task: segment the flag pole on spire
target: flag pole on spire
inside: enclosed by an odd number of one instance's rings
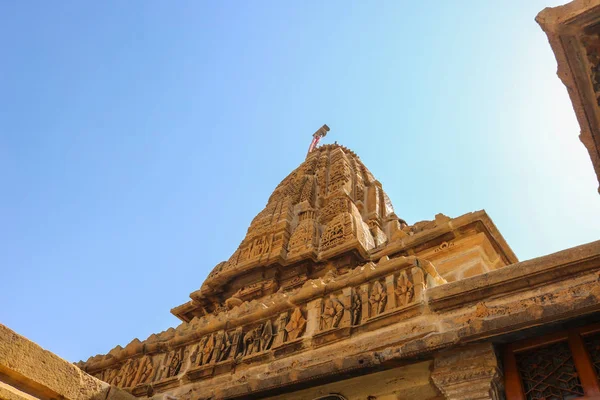
[[[326,136],[327,132],[331,129],[325,124],[320,128],[313,134],[313,138],[310,145],[308,150],[307,157],[316,147],[322,137]]]

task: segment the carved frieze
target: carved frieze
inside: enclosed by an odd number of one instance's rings
[[[227,372],[240,363],[259,363],[305,349],[310,346],[319,347],[346,338],[355,331],[367,328],[373,324],[383,326],[398,320],[398,315],[414,316],[420,309],[412,306],[422,301],[426,278],[430,273],[437,274],[433,265],[422,260],[418,264],[416,258],[383,259],[377,264],[371,263],[352,269],[341,275],[332,272],[317,280],[310,280],[294,292],[278,292],[273,294],[272,300],[251,301],[261,312],[262,318],[249,323],[248,312],[253,309],[239,306],[232,310],[219,309],[219,316],[208,315],[187,325],[189,334],[203,326],[199,321],[214,318],[225,323],[221,328],[203,332],[198,338],[159,348],[159,352],[129,357],[108,366],[94,375],[117,386],[132,388],[133,392],[145,395],[149,384],[156,390],[164,390],[178,384],[179,379],[196,380]],[[291,302],[298,305],[291,308],[276,309],[268,318],[264,316],[265,307]],[[241,312],[244,323],[231,329],[229,324],[237,324],[236,319],[231,317],[233,312]],[[323,294],[323,288],[323,284],[329,289]]]

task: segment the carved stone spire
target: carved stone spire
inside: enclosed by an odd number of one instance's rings
[[[233,255],[225,262],[218,264],[209,275],[200,291],[192,293],[191,297],[199,304],[205,303],[210,296],[214,304],[215,293],[221,292],[239,277],[246,276],[256,269],[264,270],[269,277],[269,268],[288,269],[303,262],[319,263],[347,253],[352,253],[362,261],[369,260],[369,253],[385,244],[400,231],[404,222],[395,215],[391,202],[377,181],[354,152],[342,146],[335,144],[318,147],[308,155],[307,159],[278,185],[269,198],[266,206],[252,221],[245,237]],[[237,299],[252,299],[251,291],[264,290],[264,286],[238,285],[237,293],[228,293],[229,303],[234,304]],[[191,306],[186,305],[175,308],[173,313],[181,317],[179,311],[192,312]],[[277,290],[275,282],[272,289]],[[209,311],[215,306],[208,306]]]

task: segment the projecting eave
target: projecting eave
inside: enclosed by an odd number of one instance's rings
[[[545,9],[535,18],[546,34],[556,58],[558,66],[557,74],[567,88],[575,112],[581,129],[580,138],[588,152],[597,176],[600,190],[600,38],[600,0],[576,0],[563,6]]]

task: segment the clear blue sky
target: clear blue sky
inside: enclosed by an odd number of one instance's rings
[[[0,322],[73,362],[179,324],[168,310],[188,300],[188,293],[197,289],[213,266],[229,257],[279,181],[302,161],[313,132],[325,122],[332,128],[325,142],[337,141],[355,150],[388,192],[399,215],[411,223],[443,213],[453,217],[485,208],[521,261],[600,239],[600,199],[590,160],[578,138],[579,129],[565,89],[555,74],[556,63],[545,36],[533,19],[542,8],[559,3],[551,0],[471,1],[330,1],[179,1],[4,1],[0,3],[0,173],[2,188],[0,199]]]

